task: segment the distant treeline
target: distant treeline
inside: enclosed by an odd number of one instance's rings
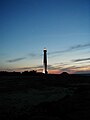
[[[66,77],[64,78],[71,76],[77,77],[78,76],[83,76],[81,77],[86,76],[90,77],[90,73],[84,74],[68,74],[67,72],[63,72],[60,74],[47,74],[47,75],[41,72],[38,72],[34,70],[30,71],[18,72],[13,71],[13,72],[4,71],[0,71],[0,76],[37,76],[37,75],[41,76],[45,75],[46,76],[54,76],[52,77],[57,76]]]
[[[43,73],[39,72],[32,70],[34,71],[30,71],[18,72],[12,71],[14,72],[1,71],[0,72],[0,76],[16,76],[25,75],[23,76],[32,75],[43,75]]]

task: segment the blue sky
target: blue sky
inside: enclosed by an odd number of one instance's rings
[[[0,24],[0,70],[19,71],[30,70],[34,69],[38,71],[42,71],[43,67],[43,51],[44,47],[46,47],[48,52],[48,69],[49,73],[59,73],[63,71],[66,71],[71,73],[76,72],[90,72],[90,1],[88,0],[1,0],[0,3],[0,17],[1,15]]]

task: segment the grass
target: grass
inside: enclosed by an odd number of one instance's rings
[[[0,116],[3,120],[4,119],[8,118],[9,120],[16,119],[20,119],[25,117],[25,119],[45,119],[45,118],[50,120],[51,119],[59,119],[63,120],[67,118],[70,119],[74,120],[79,119],[83,120],[88,117],[89,117],[90,102],[90,90],[89,83],[86,82],[86,81],[80,84],[79,81],[77,84],[73,82],[65,81],[66,82],[58,81],[55,77],[52,81],[52,76],[51,79],[47,77],[45,77],[47,78],[34,76],[30,77],[24,77],[18,76],[20,77],[13,76],[15,77],[2,77],[0,80]],[[59,80],[61,79],[57,77]]]

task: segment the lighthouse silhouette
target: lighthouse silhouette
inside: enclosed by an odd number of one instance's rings
[[[47,49],[45,47],[43,51],[44,53],[44,62],[43,60],[44,66],[44,73],[47,74],[48,73],[47,70]]]

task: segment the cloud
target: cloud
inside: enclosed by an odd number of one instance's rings
[[[7,62],[12,63],[13,62],[17,62],[25,59],[27,57],[20,57],[22,58],[17,58],[9,60],[7,60]]]
[[[81,49],[86,47],[90,47],[90,43],[86,43],[88,44],[82,44],[84,45],[80,44],[75,46],[70,47],[68,50]]]
[[[90,71],[90,65],[86,65],[82,66],[71,66],[60,69],[63,71],[67,71],[71,73],[77,73],[75,72],[79,73],[81,70],[82,72],[82,73],[86,71]]]
[[[64,72],[64,71],[70,73],[77,73],[75,72],[80,73],[78,72],[84,73],[82,72],[86,73],[90,71],[90,65],[79,66],[75,65],[74,67],[74,65],[66,64],[66,65],[62,63],[58,64],[60,63],[55,63],[57,64],[49,65],[48,66],[48,72],[51,73],[59,73],[57,74]],[[20,68],[16,68],[17,71],[29,71],[36,70],[38,72],[43,72],[43,65],[36,65],[38,66],[24,67]]]
[[[39,66],[28,67],[16,68],[19,70],[43,70],[43,65],[37,65]],[[48,64],[48,69],[51,70],[55,70],[61,68],[59,66],[49,65]]]
[[[43,67],[43,65],[39,65],[31,68],[35,69],[42,69]]]
[[[86,43],[88,44],[79,44],[75,46],[71,46],[70,48],[60,51],[55,51],[47,54],[52,55],[59,54],[69,52],[75,50],[83,49],[89,47],[90,47],[90,43]]]
[[[72,46],[67,49],[59,51],[56,51],[48,53],[49,56],[47,57],[54,57],[58,54],[65,53],[75,50],[82,49],[88,47],[90,47],[90,43],[86,43],[88,44],[79,44],[75,46]],[[27,57],[35,58],[39,58],[43,55],[42,54],[30,53],[29,52],[28,56],[14,59],[6,61],[8,62],[12,63],[10,62],[15,62],[20,61],[26,58]]]
[[[27,55],[33,58],[40,57],[42,55],[34,53],[30,53]]]
[[[78,62],[90,60],[90,58],[81,58],[83,59],[79,59],[71,60],[74,62]]]
[[[35,57],[38,56],[34,53],[29,53],[28,55],[31,57]]]
[[[21,68],[16,68],[19,70],[27,70],[27,69],[31,70],[31,67],[23,67]]]
[[[51,70],[56,70],[57,68],[57,67],[52,65],[48,65],[48,69]]]
[[[38,66],[31,67],[27,67],[17,68],[19,70],[31,70],[38,69],[42,69],[44,67],[42,65],[38,65]]]

